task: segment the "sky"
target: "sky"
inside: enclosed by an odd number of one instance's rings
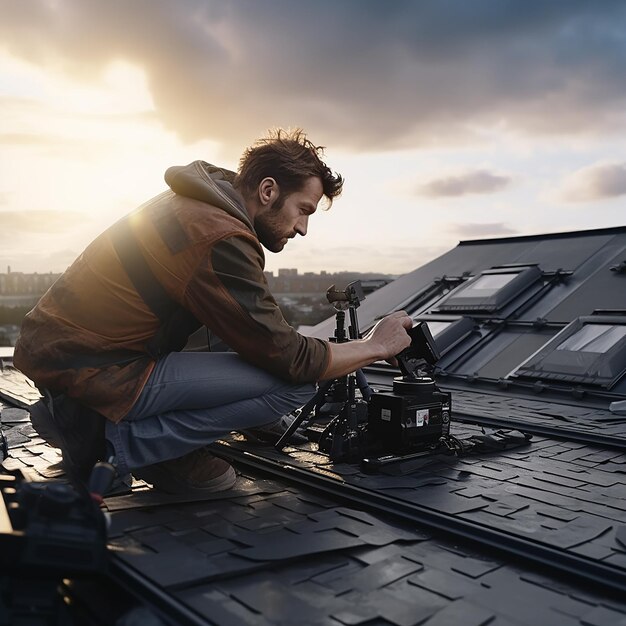
[[[626,219],[626,2],[575,0],[378,0],[261,0],[0,0],[0,271],[62,272],[95,236],[126,213],[166,188],[162,177],[167,167],[200,159],[236,170],[240,153],[271,128],[303,128],[315,144],[326,146],[325,162],[345,178],[344,192],[328,211],[318,211],[310,220],[308,236],[291,240],[281,254],[267,253],[266,269],[297,268],[301,271],[364,271],[398,275],[409,272],[465,240],[623,226]]]

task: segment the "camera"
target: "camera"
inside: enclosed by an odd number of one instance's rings
[[[412,340],[410,346],[396,357],[400,366],[402,376],[394,378],[392,392],[380,391],[372,394],[368,403],[367,438],[370,449],[396,454],[406,454],[437,445],[442,437],[448,437],[450,430],[451,402],[451,394],[439,390],[430,374],[440,355],[427,325],[421,321],[409,331]]]
[[[313,399],[303,407],[288,429],[274,446],[281,451],[299,426],[314,410],[314,417],[307,426],[306,433],[309,440],[317,444],[319,452],[327,454],[331,461],[359,462],[368,459],[371,465],[380,455],[397,457],[435,448],[448,438],[450,429],[451,395],[439,391],[431,374],[440,354],[427,325],[421,322],[408,331],[411,338],[411,345],[396,357],[402,374],[394,379],[392,391],[379,391],[373,392],[361,370],[322,384]],[[333,284],[327,292],[327,298],[336,310],[336,328],[332,342],[343,342],[360,338],[356,309],[364,297],[360,282],[356,281],[343,290],[337,290]],[[347,308],[350,318],[349,332],[345,333],[345,312]]]

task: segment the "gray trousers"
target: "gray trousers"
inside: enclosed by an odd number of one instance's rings
[[[277,378],[265,371],[247,363],[234,353],[206,352],[174,352],[159,360],[134,406],[120,423],[106,422],[106,438],[114,446],[120,475],[141,467],[181,456],[214,441],[230,432],[265,425],[305,404],[316,392],[313,384],[294,385]]]

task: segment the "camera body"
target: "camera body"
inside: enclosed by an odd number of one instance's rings
[[[448,436],[450,430],[451,394],[440,391],[431,378],[425,377],[407,381],[401,376],[394,380],[393,392],[374,392],[369,400],[368,413],[368,439],[370,448],[377,448],[389,453],[406,454],[435,445],[439,442],[440,438]]]
[[[410,330],[411,345],[396,357],[403,375],[394,379],[392,392],[374,392],[369,400],[367,433],[370,448],[376,448],[395,454],[406,454],[437,445],[441,438],[449,436],[451,409],[451,394],[440,391],[429,374],[440,355],[426,323],[419,323]]]

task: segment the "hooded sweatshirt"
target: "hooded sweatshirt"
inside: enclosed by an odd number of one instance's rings
[[[328,365],[329,351],[326,341],[300,335],[287,323],[269,289],[264,273],[264,254],[240,194],[232,187],[234,173],[198,160],[186,166],[169,168],[164,177],[170,189],[149,201],[127,217],[131,231],[148,266],[171,300],[186,310],[247,361],[293,383],[317,382]],[[117,423],[134,405],[156,363],[146,347],[162,324],[138,293],[115,251],[111,228],[97,237],[45,294],[24,320],[14,353],[14,364],[40,387],[72,397]]]

